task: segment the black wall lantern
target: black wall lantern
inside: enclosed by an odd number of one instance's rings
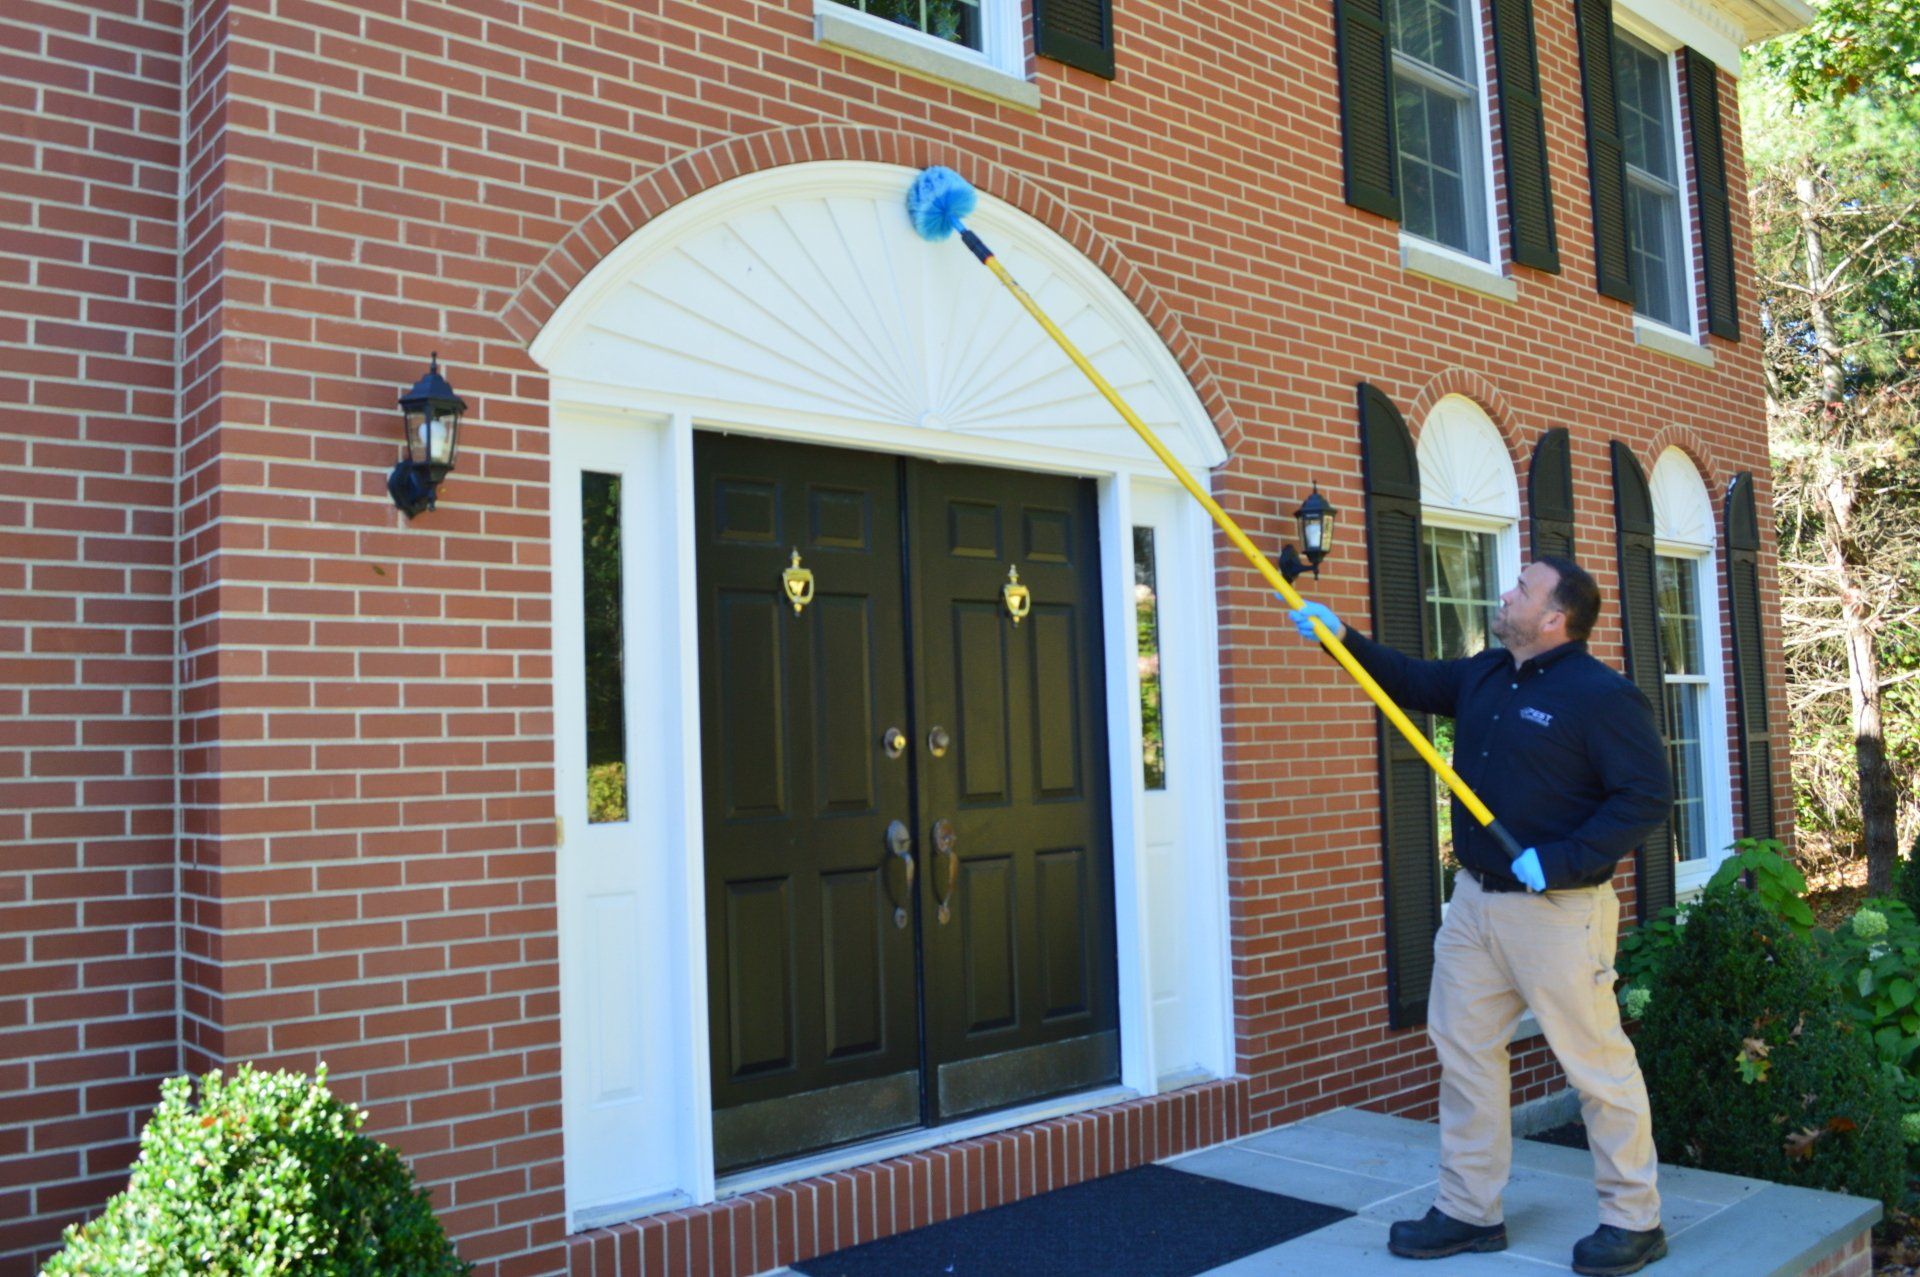
[[[1283,547],[1278,567],[1285,578],[1290,584],[1301,574],[1311,569],[1318,579],[1320,564],[1330,549],[1337,512],[1320,496],[1316,483],[1310,495],[1294,513],[1297,524],[1302,551],[1297,552],[1291,542]]]
[[[387,486],[394,503],[409,519],[435,506],[437,487],[454,467],[461,419],[466,406],[438,370],[436,351],[427,373],[397,401],[403,413],[405,457],[390,472]]]

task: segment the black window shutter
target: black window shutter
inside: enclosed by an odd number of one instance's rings
[[[1725,517],[1728,570],[1729,621],[1736,678],[1742,787],[1743,836],[1758,838],[1774,837],[1773,778],[1758,570],[1759,534],[1751,474],[1743,472],[1735,476],[1728,489]]]
[[[1378,756],[1381,781],[1389,1021],[1394,1029],[1424,1024],[1433,966],[1433,939],[1440,923],[1441,899],[1434,789],[1426,763],[1383,718],[1378,723]],[[1374,638],[1416,657],[1424,653],[1420,539],[1420,487],[1416,451],[1402,417],[1386,395],[1364,382],[1358,391]],[[1411,715],[1421,731],[1431,737],[1431,716]]]
[[[1393,92],[1392,55],[1385,0],[1335,0],[1336,36],[1346,203],[1398,222],[1401,216]]]
[[[1535,558],[1550,554],[1573,559],[1575,553],[1573,493],[1568,432],[1566,428],[1553,428],[1544,432],[1537,443],[1530,463],[1528,476],[1531,554]]]
[[[1627,676],[1643,693],[1654,710],[1657,727],[1665,740],[1664,666],[1660,650],[1653,508],[1645,475],[1628,446],[1616,439],[1611,446],[1620,582],[1620,609],[1626,648]],[[1669,820],[1652,833],[1639,851],[1637,882],[1638,916],[1643,921],[1675,903],[1675,872]]]
[[[1032,0],[1036,54],[1108,79],[1115,77],[1110,0]]]
[[[1738,311],[1728,195],[1725,174],[1717,69],[1710,60],[1691,48],[1684,50],[1694,169],[1694,186],[1699,206],[1709,333],[1731,340],[1739,339]]]
[[[1598,290],[1601,294],[1631,303],[1634,299],[1629,257],[1624,149],[1619,132],[1613,57],[1614,32],[1610,0],[1575,0],[1584,95]]]
[[[1560,268],[1554,221],[1536,49],[1532,0],[1493,0],[1494,43],[1499,90],[1512,259],[1518,264],[1557,274]]]

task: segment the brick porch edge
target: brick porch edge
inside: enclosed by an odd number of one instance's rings
[[[1238,1138],[1251,1130],[1250,1087],[1246,1078],[1234,1078],[1079,1113],[751,1193],[702,1207],[664,1213],[626,1224],[584,1232],[567,1239],[569,1277],[746,1277],[795,1262]]]

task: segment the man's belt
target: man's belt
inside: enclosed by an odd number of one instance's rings
[[[1502,878],[1467,866],[1465,869],[1485,891],[1497,893],[1527,892],[1525,885],[1512,878]]]

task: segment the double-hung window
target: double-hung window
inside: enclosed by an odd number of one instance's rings
[[[1613,42],[1619,121],[1627,173],[1627,226],[1636,313],[1689,336],[1693,334],[1693,295],[1681,161],[1674,59],[1616,29]]]
[[[1481,41],[1475,0],[1391,0],[1395,117],[1398,138],[1403,230],[1485,262],[1490,260]]]
[[[1682,865],[1709,857],[1706,758],[1709,685],[1702,642],[1699,577],[1700,559],[1662,554],[1656,556],[1657,608],[1661,629],[1670,770],[1674,792],[1673,824],[1675,857]]]
[[[1430,521],[1422,526],[1422,550],[1426,580],[1426,657],[1433,660],[1466,658],[1496,644],[1490,625],[1499,604],[1499,536],[1496,532],[1438,525]],[[1443,899],[1450,900],[1457,868],[1451,836],[1451,791],[1436,780],[1434,786],[1441,858]],[[1434,727],[1434,743],[1443,756],[1451,760],[1454,746],[1454,724],[1451,718],[1437,718]]]

